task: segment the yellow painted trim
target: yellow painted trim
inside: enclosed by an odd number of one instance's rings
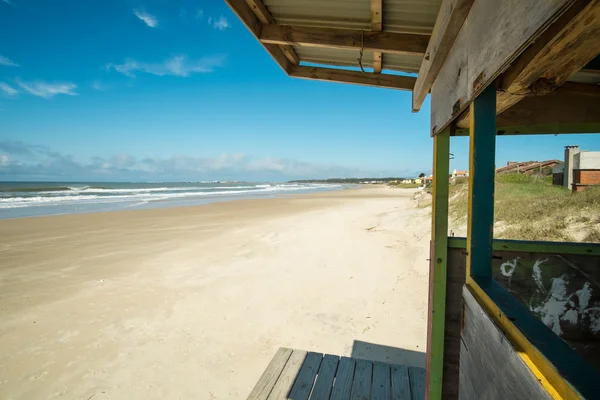
[[[467,242],[466,249],[471,249],[472,227],[471,221],[473,221],[472,215],[473,211],[473,195],[475,164],[473,155],[475,150],[474,146],[475,142],[473,135],[475,122],[474,119],[474,105],[470,104],[470,127],[469,150],[469,171],[470,171],[468,179],[468,204],[467,227]],[[467,278],[471,277],[471,259],[468,253],[466,259],[466,276]]]
[[[467,287],[482,307],[501,329],[515,348],[518,353],[540,383],[553,399],[562,400],[578,400],[582,398],[561,375],[554,367],[508,318],[493,301],[470,276],[467,276],[466,283]]]

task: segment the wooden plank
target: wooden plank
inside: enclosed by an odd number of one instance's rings
[[[391,386],[390,365],[385,363],[378,362],[374,362],[373,370],[373,374],[371,396],[371,400],[389,400],[391,396]]]
[[[576,72],[582,69],[600,53],[600,0],[577,0],[574,5],[570,8],[524,52],[515,61],[503,75],[501,81],[500,88],[509,92],[518,94],[531,93],[540,94],[539,91],[553,90],[564,83]]]
[[[587,315],[594,315],[593,304],[600,304],[600,256],[562,254],[558,247],[551,253],[512,251],[494,251],[493,270],[493,278],[512,295],[538,319],[563,340],[595,369],[600,372],[600,333],[593,327],[594,321]],[[574,301],[554,309],[548,314],[544,311],[561,299]],[[560,294],[554,293],[550,295],[559,283],[563,290]],[[582,303],[578,301],[583,292],[588,300]]]
[[[355,373],[355,362],[353,359],[346,357],[341,357],[338,367],[337,374],[331,396],[331,400],[346,400],[350,399],[352,389],[352,385]]]
[[[274,24],[275,21],[270,13],[267,8],[261,0],[246,0],[249,6],[258,18],[263,24]],[[288,59],[291,63],[298,66],[300,62],[299,58],[294,50],[291,46],[281,45],[280,48],[283,53]]]
[[[279,378],[275,384],[272,391],[269,395],[268,400],[278,400],[287,398],[305,359],[307,354],[307,351],[297,350],[293,350],[293,351]]]
[[[460,381],[461,397],[468,398],[480,398],[484,393],[486,398],[503,399],[548,399],[552,398],[529,369],[505,335],[501,332],[467,289],[463,291],[465,306],[464,328],[462,338],[464,344],[461,350]]]
[[[467,40],[467,30],[462,28],[456,39],[455,44],[445,60],[444,67],[440,69],[438,76],[432,85],[431,92],[431,132],[432,136],[440,132],[440,121],[444,121],[449,111],[451,118],[458,115],[467,103],[468,67],[468,50],[465,45],[459,46]],[[444,99],[452,99],[453,103],[448,110],[445,104],[442,104]]]
[[[508,251],[531,252],[541,253],[583,255],[591,255],[600,256],[600,244],[596,243],[578,243],[558,242],[536,241],[508,240],[502,239],[494,239],[492,248],[496,251]],[[448,244],[449,248],[455,248],[466,249],[466,238],[458,237],[450,237]]]
[[[499,129],[504,130],[509,127],[515,127],[529,125],[554,124],[558,125],[578,123],[578,124],[595,123],[600,124],[600,96],[595,96],[559,91],[543,96],[532,96],[524,99],[498,116],[496,122]]]
[[[502,72],[549,26],[577,0],[555,0],[551,1],[527,0],[475,0],[463,25],[432,87],[432,125],[435,134],[441,131],[455,118]],[[466,83],[455,87],[454,83],[467,73]]]
[[[531,45],[519,56],[502,76],[500,80],[500,90],[497,94],[497,114],[500,114],[529,95],[537,96],[551,92],[557,89],[592,60],[600,51],[600,0],[578,0]],[[468,128],[468,114],[464,114],[457,122],[457,126],[461,128]]]
[[[414,90],[413,89],[412,108],[415,112],[419,110],[427,94],[430,90],[443,64],[446,59],[457,36],[466,18],[474,0],[443,0],[434,27],[432,35],[427,47],[425,56],[421,64]]]
[[[254,13],[263,24],[272,24],[276,22],[274,20],[267,8],[261,0],[245,0],[250,7]]]
[[[320,353],[309,352],[296,379],[289,396],[290,399],[299,400],[307,400],[310,394],[320,365],[324,355]]]
[[[422,368],[413,367],[409,367],[409,372],[410,384],[411,388],[412,400],[425,400],[425,375],[426,371]]]
[[[506,336],[509,342],[516,346],[519,356],[551,398],[577,399],[584,398],[590,399],[597,397],[600,374],[571,349],[567,343],[558,337],[540,321],[534,317],[528,307],[523,307],[515,297],[493,279],[483,290],[474,280],[467,281],[468,290]],[[499,362],[498,358],[494,359],[493,363]],[[463,380],[461,376],[461,391]],[[503,337],[501,341],[508,341]]]
[[[383,28],[382,7],[382,0],[371,0],[370,3],[372,30],[376,32],[381,32]],[[382,58],[383,56],[381,52],[373,52],[373,73],[381,73],[383,61]]]
[[[266,400],[273,388],[277,380],[281,374],[292,353],[292,349],[286,348],[279,348],[277,352],[261,376],[248,397],[248,400]]]
[[[463,322],[462,313],[463,306],[462,301],[462,289],[466,281],[466,258],[463,250],[453,252],[454,249],[449,249],[447,255],[447,272],[446,301],[444,341],[443,377],[442,386],[442,398],[454,400],[460,398],[459,393],[460,336]]]
[[[340,357],[331,355],[324,355],[313,390],[310,397],[310,400],[329,400],[334,383],[334,381]]]
[[[373,362],[368,360],[357,359],[356,362],[356,367],[355,371],[354,380],[352,386],[351,400],[368,400],[370,396],[371,391],[371,387],[373,367]]]
[[[394,54],[424,55],[429,37],[425,35],[420,35],[389,32],[377,32],[345,29],[299,26],[270,24],[263,26],[260,35],[261,43],[294,45],[315,47],[345,49],[363,49],[367,51],[376,51]]]
[[[415,82],[416,78],[412,77],[386,74],[375,74],[329,68],[297,66],[291,70],[290,76],[298,78],[344,83],[349,83],[361,85],[404,90],[411,90]]]
[[[427,385],[430,398],[434,399],[442,397],[442,391],[444,355],[445,321],[446,306],[448,219],[449,168],[450,150],[450,132],[447,130],[434,137],[432,199],[432,253],[430,258],[428,322],[427,343]]]
[[[245,0],[224,0],[232,10],[258,40],[259,39],[261,30],[263,26],[260,20]],[[294,64],[289,60],[279,46],[271,44],[263,44],[263,46],[286,73],[289,74]]]
[[[467,276],[475,277],[483,282],[491,280],[492,251],[494,214],[495,151],[496,147],[496,90],[490,85],[471,105],[470,150],[470,163],[467,241]]]
[[[410,379],[408,373],[408,367],[404,366],[396,365],[392,365],[391,368],[391,400],[400,400],[411,399],[410,384]]]
[[[552,93],[542,96],[528,96],[497,116],[496,129],[498,135],[570,133],[596,133],[600,131],[600,86],[567,82]],[[457,128],[454,133],[458,136],[465,136],[469,134],[469,128]],[[500,107],[496,106],[497,112]],[[501,98],[497,94],[497,99]]]

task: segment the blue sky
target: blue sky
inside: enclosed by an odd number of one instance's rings
[[[429,99],[418,114],[411,113],[411,94],[407,92],[288,78],[222,1],[127,1],[68,1],[0,0],[0,180],[184,180],[229,179],[278,180],[343,176],[404,176],[431,171],[432,140],[429,136]],[[498,165],[513,160],[562,158],[564,145],[579,144],[583,149],[600,150],[599,135],[562,135],[537,137],[503,137],[498,140]],[[459,138],[452,141],[452,168],[463,169],[468,165],[468,140]]]

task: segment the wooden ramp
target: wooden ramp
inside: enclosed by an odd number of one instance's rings
[[[300,400],[370,400],[420,400],[425,398],[425,369],[365,360],[290,349],[281,347],[275,355],[250,394],[247,400],[277,400],[281,399]]]

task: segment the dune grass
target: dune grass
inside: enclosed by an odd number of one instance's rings
[[[531,240],[600,242],[600,191],[600,187],[591,187],[582,192],[574,193],[562,187],[551,185],[551,177],[538,177],[519,174],[508,174],[496,176],[495,201],[495,237],[506,239]],[[451,186],[450,217],[457,221],[466,222],[468,205],[468,186],[465,182]]]
[[[390,182],[388,185],[395,188],[404,188],[409,189],[416,188],[420,187],[420,185],[415,183],[399,183],[401,182],[396,183]]]

